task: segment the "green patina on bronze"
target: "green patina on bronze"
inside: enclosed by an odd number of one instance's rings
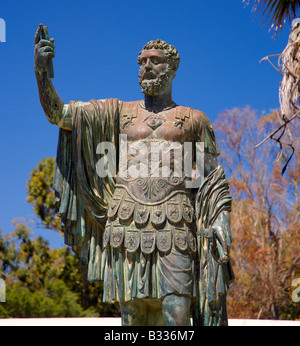
[[[172,101],[172,82],[179,65],[180,58],[176,49],[162,40],[150,41],[139,54],[138,61],[140,65],[139,80],[144,97],[142,101],[125,102],[115,99],[81,101],[64,104],[55,90],[47,73],[49,64],[54,56],[54,40],[44,37],[41,41],[42,25],[40,25],[35,36],[35,68],[41,103],[49,121],[60,127],[54,183],[55,199],[61,218],[66,244],[72,247],[80,258],[89,281],[104,280],[104,302],[120,302],[123,325],[190,325],[190,316],[192,312],[194,325],[227,325],[226,297],[229,284],[234,279],[229,257],[231,239],[230,224],[231,197],[223,169],[219,166],[216,158],[220,153],[210,121],[202,112],[177,105]],[[129,143],[143,144],[146,149],[160,143],[192,143],[195,149],[196,143],[203,142],[204,167],[200,187],[196,189],[186,188],[189,177],[184,173],[179,179],[174,173],[176,167],[183,167],[183,158],[172,157],[170,176],[162,176],[164,164],[159,157],[157,163],[158,177],[150,175],[135,177],[120,174],[123,163],[123,154],[126,148],[119,143],[119,134],[127,136]],[[116,165],[121,170],[114,176],[100,177],[97,171],[99,147],[108,142],[112,143],[117,152]],[[141,160],[147,162],[149,150],[139,152]],[[132,156],[125,154],[125,165],[132,165]],[[189,153],[195,162],[201,153]],[[105,165],[109,169],[113,163],[108,160]]]

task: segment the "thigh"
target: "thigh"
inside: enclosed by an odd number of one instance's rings
[[[190,317],[191,297],[189,296],[170,294],[163,298],[162,303],[162,312],[164,317],[165,325],[168,326],[191,326]]]
[[[194,278],[195,273],[194,270],[194,258],[190,252],[191,251],[180,251],[173,247],[169,253],[160,255],[160,253],[158,257],[157,272],[157,276],[159,279],[159,296],[163,297],[169,295],[175,294],[185,296],[193,296],[194,294],[195,283]]]

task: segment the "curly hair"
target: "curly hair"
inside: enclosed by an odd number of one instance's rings
[[[160,39],[156,39],[158,40],[153,40],[148,42],[139,53],[138,60],[139,65],[140,63],[140,56],[144,50],[159,49],[165,50],[164,51],[168,64],[172,65],[172,69],[175,73],[179,67],[180,57],[176,48],[172,45],[170,45],[164,41]]]

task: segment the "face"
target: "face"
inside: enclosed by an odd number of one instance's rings
[[[165,55],[163,50],[159,49],[152,49],[150,50],[144,50],[140,56],[139,83],[141,87],[143,93],[154,96],[155,95],[161,95],[167,92],[171,87],[171,83],[173,76],[171,72],[170,67],[166,60]]]

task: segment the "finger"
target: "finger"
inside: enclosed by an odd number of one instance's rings
[[[35,34],[34,41],[35,44],[39,43],[40,39],[41,31],[42,33],[43,24],[40,24]]]
[[[218,243],[217,246],[219,254],[219,260],[220,262],[225,264],[226,263],[228,262],[229,258],[227,254],[225,253],[224,252],[224,248],[220,245],[222,244]]]
[[[41,50],[44,52],[54,52],[54,48],[50,46],[44,46],[46,47],[42,47]]]
[[[50,51],[49,52],[45,51],[47,52],[42,52],[41,56],[47,58],[45,59],[54,58],[55,57],[55,53]]]
[[[228,253],[230,251],[231,241],[230,234],[227,232],[226,232],[225,237],[227,248]]]
[[[221,257],[220,260],[223,264],[225,264],[229,261],[229,257],[226,255],[225,255]]]
[[[51,59],[55,58],[55,53],[51,52],[45,52],[44,54],[43,52],[43,57],[48,60]]]
[[[227,255],[227,244],[225,239],[224,234],[221,228],[218,227],[216,230],[216,233],[217,237],[221,244],[225,255]]]
[[[41,47],[48,46],[52,47],[53,46],[50,40],[41,39],[38,43],[39,46]]]
[[[53,52],[46,52],[45,56],[47,56],[47,58],[54,58],[55,57],[55,53]]]

